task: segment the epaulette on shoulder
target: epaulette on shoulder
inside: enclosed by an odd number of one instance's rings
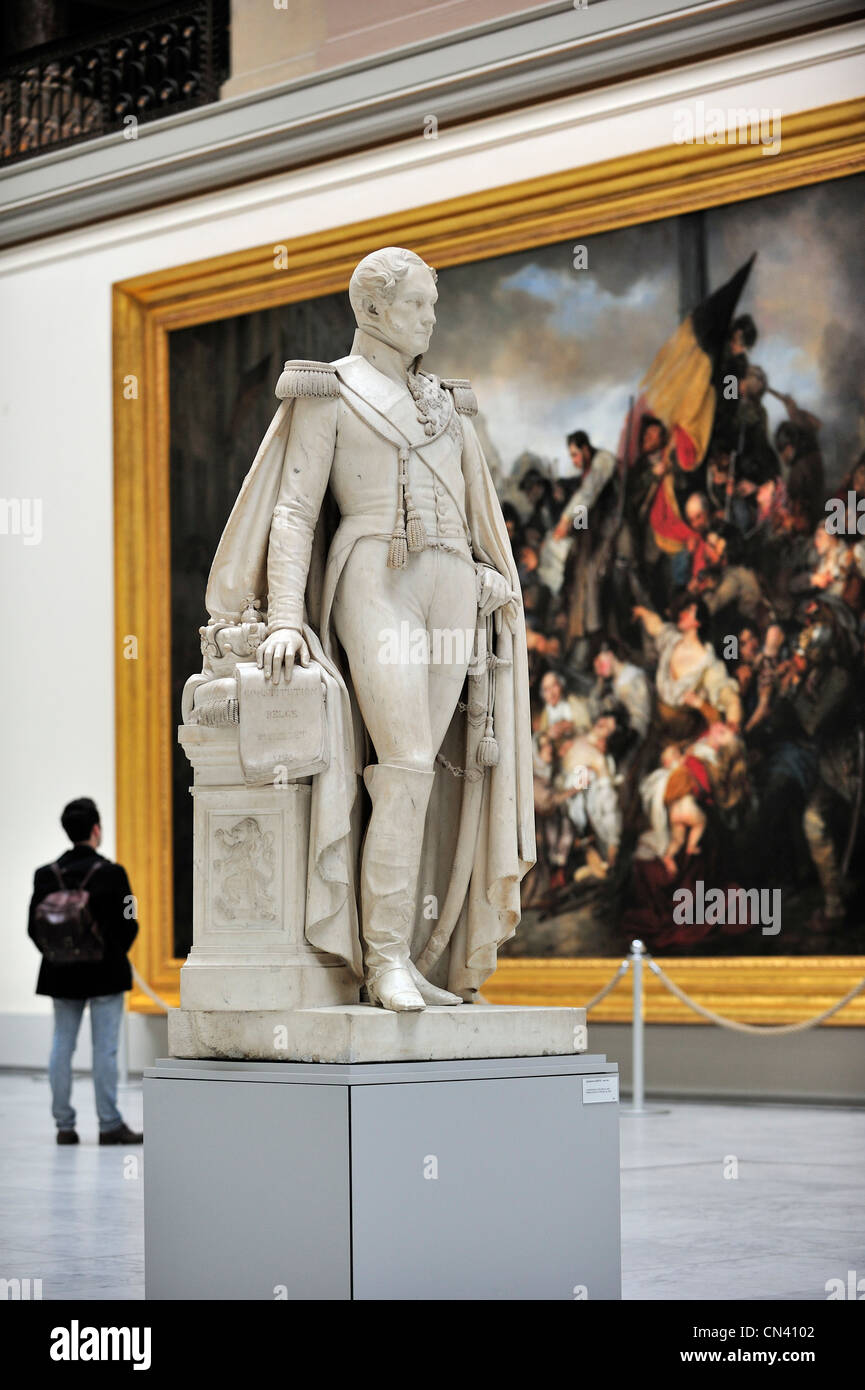
[[[301,397],[338,397],[340,393],[339,383],[334,366],[326,362],[300,359],[287,361],[277,384],[275,393],[278,398],[283,400]]]
[[[463,379],[442,379],[440,385],[453,393],[455,409],[462,414],[473,416],[478,415],[478,402],[469,380]]]

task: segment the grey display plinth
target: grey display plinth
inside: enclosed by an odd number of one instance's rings
[[[619,1299],[620,1291],[618,1068],[599,1056],[575,1055],[523,1059],[359,1064],[246,1063],[164,1060],[145,1071],[145,1218],[146,1294],[149,1299]]]

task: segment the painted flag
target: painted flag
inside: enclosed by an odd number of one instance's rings
[[[677,467],[687,473],[696,470],[704,459],[713,431],[721,372],[731,321],[755,258],[756,252],[728,281],[693,309],[669,340],[660,348],[642,382],[636,407],[631,413],[620,446],[620,454],[629,466],[638,456],[643,424],[647,418],[661,422],[667,434],[665,457],[674,457]],[[705,543],[680,514],[672,467],[658,481],[648,517],[658,548],[672,556],[687,548],[692,552],[691,572],[696,575],[713,558]]]
[[[620,454],[630,465],[638,455],[641,421],[648,415],[661,421],[668,432],[670,449],[674,449],[678,466],[685,471],[693,471],[703,461],[713,428],[720,371],[730,327],[740,295],[749,276],[756,252],[729,280],[692,310],[656,355],[640,386],[640,392],[620,446]]]

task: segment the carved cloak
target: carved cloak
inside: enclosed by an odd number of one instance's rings
[[[514,633],[504,622],[496,643],[499,665],[496,682],[495,729],[499,747],[499,765],[480,772],[475,749],[484,729],[457,708],[440,750],[452,765],[470,770],[469,777],[459,778],[437,763],[428,813],[411,952],[428,978],[470,999],[495,968],[497,948],[513,935],[520,918],[520,881],[536,859],[527,652],[522,607],[518,604]],[[328,492],[316,529],[306,590],[304,636],[326,682],[331,761],[327,770],[313,778],[307,885],[306,936],[313,945],[346,961],[360,979],[363,975],[358,913],[359,852],[369,807],[358,775],[374,758],[329,617],[333,596],[351,546],[332,547],[338,517]],[[271,521],[279,490],[291,422],[293,400],[280,404],[243,484],[216,551],[207,587],[206,604],[211,621],[237,621],[249,594],[264,599],[267,593],[267,558]],[[466,510],[475,554],[506,575],[515,593],[521,591],[498,499],[471,420],[462,414]],[[485,706],[487,674],[480,680],[469,679],[469,705]]]

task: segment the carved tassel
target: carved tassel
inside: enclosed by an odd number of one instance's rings
[[[407,548],[409,552],[414,553],[425,550],[427,542],[426,534],[420,511],[414,505],[410,493],[406,487],[405,494]]]
[[[403,569],[407,566],[408,550],[405,528],[399,518],[393,531],[389,547],[387,566],[392,569]]]
[[[396,516],[388,553],[387,566],[392,569],[403,569],[407,566],[408,556],[406,524],[405,498],[407,478],[407,451],[401,447],[398,452],[398,499]]]
[[[477,754],[477,761],[480,767],[494,767],[498,765],[499,759],[499,745],[494,735],[492,714],[487,715],[484,734],[478,745]]]
[[[496,659],[492,652],[493,619],[489,614],[486,619],[486,644],[488,673],[486,718],[484,734],[479,742],[477,750],[477,764],[484,768],[497,766],[499,761],[499,746],[494,733],[493,721],[496,687]]]

